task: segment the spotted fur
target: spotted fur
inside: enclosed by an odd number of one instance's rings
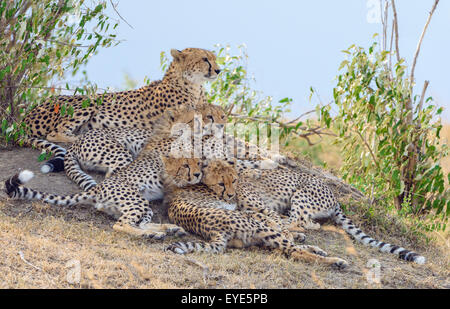
[[[266,216],[261,212],[235,210],[236,206],[235,197],[235,186],[238,179],[235,167],[224,161],[215,160],[204,167],[202,184],[188,186],[182,189],[174,188],[166,195],[165,202],[168,208],[169,220],[173,223],[184,228],[184,229],[205,239],[207,241],[175,242],[166,249],[179,254],[183,254],[195,251],[204,252],[220,253],[231,247],[243,248],[250,246],[260,246],[267,249],[274,249],[279,250],[289,257],[297,260],[324,263],[342,268],[348,266],[347,262],[341,259],[332,257],[326,257],[326,253],[318,247],[295,244],[293,235],[282,230],[277,222]]]
[[[26,170],[9,178],[5,183],[6,192],[10,197],[18,199],[37,200],[59,206],[72,206],[78,204],[88,204],[117,218],[117,222],[112,226],[115,230],[125,232],[134,235],[160,239],[169,234],[184,234],[184,230],[172,224],[157,224],[151,223],[153,214],[150,201],[157,199],[161,199],[163,195],[163,179],[171,185],[176,187],[194,184],[200,182],[202,174],[200,159],[178,158],[163,158],[156,152],[148,152],[142,155],[142,159],[134,161],[129,167],[133,172],[123,170],[108,178],[91,190],[71,195],[63,196],[42,192],[23,186],[26,182],[32,178],[33,174]],[[165,173],[167,165],[169,174]]]
[[[265,209],[289,215],[284,224],[288,226],[298,225],[303,228],[315,230],[320,228],[320,224],[315,221],[319,219],[331,218],[359,242],[379,249],[380,251],[395,254],[401,259],[421,264],[425,263],[425,257],[407,249],[374,239],[363,232],[344,214],[341,207],[330,188],[320,179],[315,176],[292,169],[273,169],[261,170],[257,178],[253,177],[244,178],[239,183],[238,198],[241,209]]]
[[[173,61],[162,80],[154,82],[149,85],[138,89],[113,93],[99,94],[90,99],[86,96],[79,95],[71,96],[63,95],[52,98],[31,110],[23,120],[28,129],[28,137],[44,139],[53,142],[72,142],[76,141],[76,135],[92,128],[148,128],[151,124],[151,120],[162,113],[168,108],[180,105],[195,105],[199,103],[207,103],[202,85],[206,81],[210,81],[215,79],[220,71],[213,53],[204,49],[188,48],[182,51],[172,50]],[[60,112],[62,106],[73,109],[73,116],[66,114],[62,116]]]

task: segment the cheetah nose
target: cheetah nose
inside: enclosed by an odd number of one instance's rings
[[[198,178],[200,175],[200,173],[194,173],[194,176]]]
[[[215,70],[216,74],[218,74],[222,71],[219,69],[217,69]]]
[[[232,199],[234,196],[234,194],[227,194],[229,199]]]

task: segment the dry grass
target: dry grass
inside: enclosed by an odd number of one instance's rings
[[[426,256],[429,262],[425,265],[417,265],[401,261],[392,255],[384,254],[356,243],[347,236],[342,230],[331,225],[324,225],[320,231],[308,233],[307,243],[316,245],[327,251],[332,256],[338,256],[349,261],[351,267],[342,271],[318,265],[293,262],[275,252],[269,252],[258,249],[240,250],[229,250],[224,254],[219,255],[195,253],[184,257],[163,251],[164,247],[177,239],[172,236],[161,242],[135,238],[112,231],[113,219],[88,207],[60,208],[43,204],[9,200],[4,194],[0,193],[0,276],[0,288],[242,288],[450,288],[450,265],[448,241],[445,245],[434,243],[428,244],[418,243],[396,230],[398,226],[387,221],[385,225],[374,226],[362,212],[355,210],[351,217],[369,234],[395,244],[401,244]],[[30,149],[0,150],[0,180],[16,172],[16,166],[23,166],[27,161],[27,167],[38,172],[39,164],[36,160],[38,152]],[[32,187],[59,193],[77,191],[76,187],[68,182],[64,175],[44,176],[37,174],[37,179],[29,183]],[[373,257],[381,262],[381,283],[369,283],[365,276],[369,270],[365,265]],[[66,278],[73,270],[72,261],[79,261],[81,268],[80,282],[72,284]],[[166,220],[160,208],[155,220]]]
[[[432,261],[427,266],[420,266],[398,260],[394,257],[354,243],[340,228],[327,225],[321,231],[308,234],[308,243],[319,245],[330,253],[347,259],[351,264],[349,269],[341,271],[318,265],[297,263],[289,260],[278,254],[257,249],[245,250],[230,250],[221,255],[195,253],[186,257],[164,252],[162,248],[176,239],[171,238],[161,242],[139,239],[111,231],[113,220],[89,208],[79,207],[72,210],[60,209],[36,203],[32,205],[15,201],[6,201],[0,205],[0,223],[2,255],[0,263],[1,288],[381,288],[430,288],[449,287],[449,263],[441,258],[443,253],[433,248],[418,248]],[[370,284],[366,279],[366,262],[372,258],[378,259],[382,266],[380,284]],[[81,281],[71,285],[66,279],[72,268],[67,263],[74,260],[79,261],[81,266]],[[412,246],[407,239],[401,239],[402,243]],[[399,238],[386,237],[398,242]],[[18,252],[23,252],[23,260]]]

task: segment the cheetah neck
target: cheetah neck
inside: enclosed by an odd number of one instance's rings
[[[203,88],[202,84],[197,84],[183,77],[181,70],[177,67],[175,63],[171,63],[169,67],[162,80],[162,82],[176,87],[183,92],[185,92],[194,95],[194,97],[199,98],[204,95]]]

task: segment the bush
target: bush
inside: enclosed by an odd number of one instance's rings
[[[64,78],[68,72],[75,74],[97,51],[99,47],[109,47],[115,43],[115,35],[109,32],[118,25],[112,24],[104,13],[106,6],[106,1],[91,1],[87,6],[84,0],[77,1],[61,0],[0,0],[0,110],[1,132],[2,138],[7,142],[15,140],[26,133],[26,128],[19,122],[22,116],[39,102],[62,90],[54,86],[55,82]],[[95,86],[87,86],[74,89],[72,93],[94,94],[97,90]],[[61,112],[65,112],[65,108],[61,108]],[[70,89],[66,83],[66,90]]]
[[[434,230],[445,229],[448,215],[450,211],[450,192],[445,187],[444,175],[439,161],[448,154],[448,146],[440,144],[439,138],[442,127],[440,120],[436,117],[442,112],[442,108],[435,106],[431,97],[413,96],[410,80],[405,76],[406,67],[402,59],[390,69],[387,63],[389,52],[376,50],[376,42],[366,52],[364,48],[353,46],[343,52],[348,55],[348,59],[344,60],[339,67],[341,74],[337,76],[337,84],[333,91],[334,103],[339,113],[332,119],[329,113],[330,107],[322,108],[321,118],[338,136],[335,141],[340,147],[344,162],[341,171],[344,179],[356,186],[373,199],[381,201],[387,208],[394,204],[400,215],[430,215],[433,220],[427,224],[422,220],[417,223],[421,227]]]

